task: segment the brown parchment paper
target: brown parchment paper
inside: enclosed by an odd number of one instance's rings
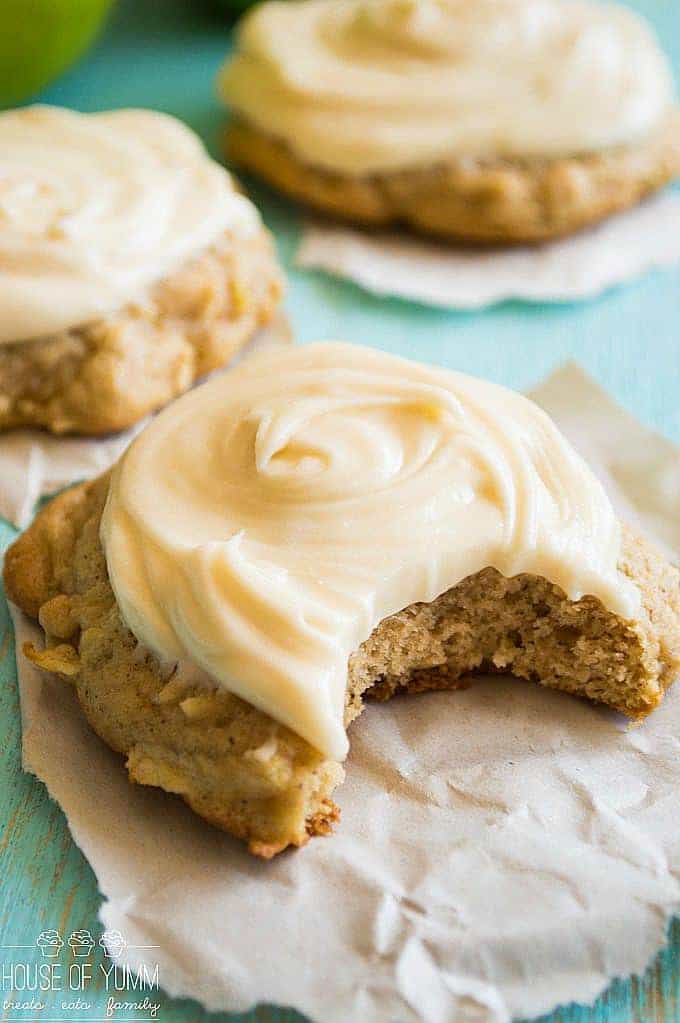
[[[671,266],[680,262],[680,194],[671,190],[575,235],[543,244],[494,248],[461,247],[424,240],[402,233],[368,232],[322,222],[309,222],[304,229],[295,262],[302,268],[320,269],[351,280],[376,295],[393,295],[444,308],[476,309],[509,299],[548,302],[587,300],[622,282],[629,281],[654,268]]]

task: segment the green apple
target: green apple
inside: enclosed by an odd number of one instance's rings
[[[12,105],[36,92],[67,68],[90,45],[113,0],[0,0],[0,106]]]

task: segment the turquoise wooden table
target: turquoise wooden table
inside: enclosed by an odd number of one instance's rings
[[[478,314],[457,314],[371,297],[353,286],[313,273],[295,271],[290,264],[301,222],[292,207],[256,187],[252,192],[276,238],[290,278],[288,307],[298,339],[344,338],[482,375],[520,389],[534,383],[567,358],[575,358],[621,402],[644,421],[680,441],[680,269],[652,275],[590,303],[549,307],[508,303]],[[38,781],[21,773],[19,710],[12,635],[5,602],[0,597],[0,725],[3,756],[0,792],[0,931],[2,1020],[84,1021],[149,1019],[149,1013],[124,1007],[110,1009],[108,999],[134,1001],[134,992],[106,992],[101,982],[89,982],[82,992],[40,991],[43,1007],[14,1008],[12,1001],[30,1001],[31,994],[21,993],[22,976],[11,968],[21,961],[39,962],[34,942],[38,931],[52,927],[66,933],[86,927],[97,937],[99,896],[92,871],[70,837],[62,814]],[[215,152],[223,116],[213,96],[213,78],[229,44],[229,27],[198,0],[122,0],[96,49],[39,99],[85,110],[146,105],[176,114],[198,131]],[[592,1008],[566,1006],[547,1019],[554,1023],[670,1023],[680,1019],[680,921],[670,928],[669,944],[641,979],[615,982]],[[158,1018],[169,1023],[241,1021],[245,1023],[302,1023],[297,1013],[265,1007],[240,1017],[210,1016],[194,1003],[172,1001],[160,992]],[[680,72],[680,12],[672,0],[640,0],[637,6],[652,19]],[[0,521],[0,550],[10,542],[15,532]]]

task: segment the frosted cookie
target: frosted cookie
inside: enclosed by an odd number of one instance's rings
[[[0,113],[0,429],[35,425],[59,433],[99,434],[126,428],[189,388],[196,379],[225,364],[271,318],[282,293],[282,283],[270,240],[253,205],[235,190],[229,175],[209,158],[196,136],[175,119],[152,111],[132,110],[86,115],[59,108],[35,107]]]
[[[265,857],[329,829],[338,812],[330,794],[341,781],[348,748],[347,726],[361,712],[365,697],[387,698],[396,692],[457,687],[470,672],[502,671],[608,705],[637,720],[657,707],[680,666],[680,575],[644,542],[621,528],[601,486],[545,414],[525,398],[490,383],[354,346],[320,343],[255,357],[179,399],[146,427],[111,473],[53,499],[7,553],[4,574],[8,597],[43,626],[46,648],[25,650],[34,663],[71,681],[92,728],[125,757],[131,779],[178,793],[205,819],[246,840],[252,852]],[[455,735],[455,697],[451,696],[450,732]]]
[[[680,128],[669,65],[647,25],[632,12],[618,5],[557,0],[313,0],[263,3],[244,18],[238,33],[236,51],[221,73],[218,89],[233,113],[226,140],[229,157],[291,196],[334,216],[368,225],[404,224],[431,235],[488,243],[538,241],[564,235],[632,205],[680,174]]]

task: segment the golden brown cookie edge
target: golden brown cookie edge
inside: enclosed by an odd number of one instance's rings
[[[508,245],[543,242],[568,235],[633,206],[680,175],[680,111],[674,111],[662,129],[643,144],[556,159],[493,160],[459,159],[427,168],[351,177],[302,163],[285,143],[266,135],[244,120],[232,120],[225,134],[226,159],[257,176],[292,199],[338,220],[368,227],[404,226],[434,238],[478,245]]]

